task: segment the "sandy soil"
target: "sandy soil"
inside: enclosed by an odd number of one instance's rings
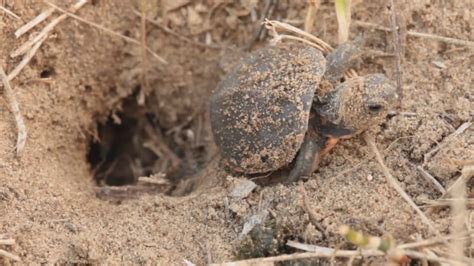
[[[16,128],[6,100],[0,96],[0,233],[17,240],[15,245],[0,247],[21,257],[21,264],[58,263],[125,264],[183,264],[185,259],[197,264],[297,252],[284,244],[291,240],[331,247],[353,248],[338,233],[339,225],[345,224],[373,235],[391,234],[400,244],[434,236],[417,215],[387,182],[362,137],[343,141],[323,160],[320,168],[308,182],[290,185],[259,186],[244,199],[236,199],[228,194],[242,178],[222,169],[212,141],[206,112],[209,96],[223,74],[222,67],[237,50],[249,44],[266,1],[175,1],[162,0],[148,8],[148,16],[162,25],[171,28],[177,35],[149,23],[146,30],[147,45],[170,63],[165,65],[142,53],[142,48],[71,18],[62,21],[49,36],[31,62],[12,83],[26,121],[28,140],[21,156],[15,156]],[[404,99],[401,113],[389,116],[383,124],[373,129],[379,149],[383,151],[388,166],[414,201],[426,211],[426,201],[438,199],[442,194],[416,170],[421,166],[447,188],[459,177],[462,167],[474,161],[474,126],[454,137],[448,137],[463,124],[472,120],[474,113],[473,50],[461,45],[402,35],[404,41],[403,76]],[[473,4],[468,1],[423,1],[401,3],[398,7],[404,29],[466,40],[474,40]],[[363,33],[368,51],[356,68],[360,74],[380,72],[396,80],[391,33],[357,25],[357,20],[390,27],[390,13],[385,1],[358,1],[353,10],[352,38]],[[10,53],[43,27],[43,23],[21,38],[14,38],[15,30],[49,7],[41,1],[3,1],[2,5],[22,18],[18,20],[0,10],[0,56],[2,65],[9,73],[22,58],[10,58]],[[87,4],[78,12],[79,16],[130,37],[140,39],[140,17],[134,13],[140,6],[123,1],[97,0]],[[100,185],[136,183],[136,176],[161,172],[169,173],[171,181],[184,180],[177,188],[192,193],[182,197],[165,195],[163,187],[149,184],[117,195]],[[322,0],[312,33],[334,45],[337,39],[337,25],[332,2]],[[273,19],[290,21],[301,28],[306,12],[306,1],[280,0],[272,15]],[[263,231],[272,238],[271,244],[260,244],[255,231],[242,240],[239,236],[248,217],[263,211],[269,212]],[[449,234],[451,221],[449,207],[426,212],[441,233]],[[310,218],[302,203],[301,185],[306,190],[308,204],[316,215],[318,226]],[[473,181],[467,184],[469,197],[474,197]],[[473,213],[471,209],[467,226],[474,227]],[[142,93],[146,96],[145,106],[137,105]],[[188,177],[197,177],[201,182],[191,184]],[[12,261],[0,257],[0,264],[8,265]],[[57,1],[66,8],[72,1]],[[100,164],[109,153],[116,156]],[[150,125],[158,137],[149,136]],[[267,45],[264,39],[255,46]],[[145,141],[152,142],[147,148],[143,148]],[[441,148],[435,153],[430,152],[441,144]],[[107,173],[119,180],[107,179]],[[117,128],[112,121],[125,125]]]

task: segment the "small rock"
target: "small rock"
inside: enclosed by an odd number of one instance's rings
[[[437,67],[441,69],[443,69],[447,68],[447,67],[443,61],[439,60],[433,60],[432,63]]]
[[[367,177],[367,181],[372,181],[373,179],[373,177],[370,173]]]
[[[248,218],[244,225],[241,233],[238,238],[242,238],[248,234],[255,226],[263,223],[268,215],[268,213],[269,213],[267,209],[265,209],[253,215]]]
[[[246,179],[242,179],[237,181],[237,183],[233,186],[232,190],[229,194],[229,196],[233,198],[236,202],[248,196],[257,186],[253,181]]]
[[[76,234],[77,232],[77,227],[72,223],[66,223],[65,226],[70,232]]]

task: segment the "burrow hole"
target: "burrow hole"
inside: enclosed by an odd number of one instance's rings
[[[117,186],[134,185],[138,183],[140,177],[161,176],[168,181],[170,189],[181,180],[190,177],[202,168],[207,160],[208,149],[205,141],[197,142],[195,138],[198,126],[196,121],[192,120],[177,127],[169,128],[163,128],[152,104],[148,103],[142,106],[138,105],[136,93],[124,99],[121,110],[110,115],[105,122],[97,124],[97,137],[92,139],[89,144],[89,151],[87,157],[95,181],[98,186]]]

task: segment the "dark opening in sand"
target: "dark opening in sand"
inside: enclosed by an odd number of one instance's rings
[[[137,100],[139,89],[124,99],[120,109],[110,114],[106,122],[97,124],[97,137],[90,140],[87,158],[94,180],[98,186],[117,186],[138,185],[140,177],[147,177],[156,178],[158,175],[160,180],[165,180],[169,187],[164,190],[171,191],[178,182],[195,174],[207,164],[208,145],[201,144],[193,145],[195,138],[191,129],[194,125],[190,123],[177,128],[165,129],[160,123],[152,101],[148,101],[141,106]]]
[[[89,151],[87,158],[96,182],[100,186],[106,185],[111,186],[120,186],[136,184],[139,176],[148,176],[154,173],[154,162],[158,160],[159,156],[147,145],[149,140],[146,127],[154,121],[153,117],[148,111],[146,107],[138,105],[135,95],[131,95],[123,100],[122,110],[111,114],[105,123],[98,123],[97,128],[97,133],[98,139],[91,139]]]

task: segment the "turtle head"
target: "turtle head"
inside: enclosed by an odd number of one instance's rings
[[[389,110],[395,107],[398,99],[396,88],[384,74],[371,74],[364,76],[350,79],[337,86],[335,90],[324,96],[315,103],[316,112],[325,119],[341,128],[349,130],[350,132],[357,133],[364,131],[374,125],[380,124],[386,116]]]

